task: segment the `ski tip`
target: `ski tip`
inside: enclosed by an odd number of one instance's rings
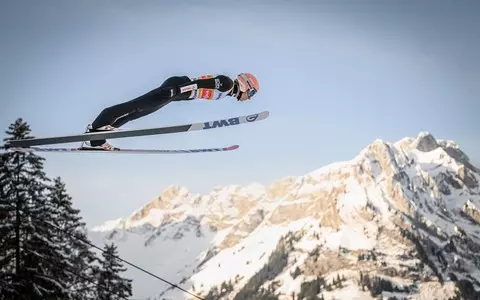
[[[241,146],[237,145],[233,145],[228,147],[224,148],[227,150],[235,150],[239,148]]]
[[[257,116],[261,118],[262,119],[267,118],[270,114],[271,113],[267,110],[261,112],[260,113],[254,114],[250,116],[247,117],[256,116]]]

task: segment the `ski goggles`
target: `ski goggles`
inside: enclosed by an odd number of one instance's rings
[[[256,90],[253,88],[252,88],[248,90],[247,93],[249,98],[253,97],[256,93]]]

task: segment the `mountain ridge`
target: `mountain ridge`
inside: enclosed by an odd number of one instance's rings
[[[125,218],[121,218],[93,227],[90,234],[99,241],[114,239],[119,245],[120,253],[136,261],[135,251],[151,260],[156,257],[154,253],[171,254],[160,249],[173,248],[186,253],[183,257],[177,252],[179,262],[160,263],[161,258],[155,260],[159,266],[158,273],[166,274],[194,291],[218,296],[211,299],[239,299],[244,295],[254,299],[246,287],[254,280],[262,280],[261,284],[254,284],[257,293],[263,287],[278,299],[293,299],[292,294],[302,295],[302,286],[309,284],[307,279],[317,276],[318,294],[326,298],[350,291],[362,299],[372,299],[381,285],[383,296],[394,295],[411,299],[421,299],[441,289],[453,299],[456,293],[454,282],[469,283],[470,290],[480,287],[480,257],[474,255],[480,244],[478,229],[479,214],[477,208],[480,204],[479,170],[454,141],[436,139],[428,132],[420,132],[417,137],[407,137],[393,143],[378,139],[364,148],[351,160],[333,163],[299,176],[286,176],[266,186],[259,184],[218,186],[206,195],[190,194],[185,187],[172,185],[164,189],[158,198],[143,206]],[[173,289],[155,290],[141,283],[136,289],[134,281],[134,289],[137,295],[159,299],[191,299]],[[269,264],[269,257],[283,257],[279,274],[261,277],[262,267]],[[374,276],[366,284],[361,267],[375,268]],[[335,291],[326,283],[333,278],[342,288]],[[394,289],[390,287],[403,281],[408,282],[408,289]],[[277,247],[284,249],[283,255],[274,256]],[[396,275],[384,280],[385,272]],[[215,289],[223,286],[223,292]],[[415,285],[421,288],[416,293]]]

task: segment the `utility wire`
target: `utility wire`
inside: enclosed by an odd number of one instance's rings
[[[147,274],[168,284],[174,288],[176,288],[188,294],[201,300],[206,300],[182,288],[177,285],[170,282],[150,272],[129,262],[115,255],[110,255],[133,267]],[[33,216],[30,216],[31,218],[44,223],[61,231],[87,244],[92,247],[97,249],[105,253],[107,252],[103,249],[87,241],[82,238],[77,236],[73,233],[70,232],[46,221]],[[14,208],[17,208],[13,205],[9,204],[7,204]]]
[[[117,294],[112,291],[105,286],[97,283],[84,276],[72,271],[67,268],[63,268],[67,271],[72,274],[97,286],[102,288],[110,293],[114,294],[117,296],[123,298],[121,299],[129,300],[129,299],[119,294]],[[58,266],[58,264],[48,259],[41,256],[35,256],[55,266]],[[35,255],[35,253],[29,249],[23,248],[23,250],[31,253]],[[42,276],[49,277],[47,276],[42,274]],[[54,279],[56,278],[51,278]]]

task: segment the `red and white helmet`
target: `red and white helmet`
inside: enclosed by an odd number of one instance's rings
[[[237,76],[237,80],[239,85],[239,89],[242,93],[246,93],[248,95],[249,99],[255,95],[259,90],[259,83],[257,79],[253,74],[249,73],[242,73]]]

